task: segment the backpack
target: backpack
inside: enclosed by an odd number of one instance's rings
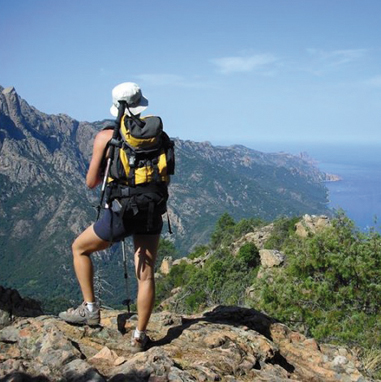
[[[153,217],[159,214],[164,214],[167,210],[169,176],[174,174],[175,164],[174,143],[163,130],[162,118],[155,116],[150,116],[138,119],[124,115],[121,121],[118,142],[115,146],[114,154],[112,158],[108,180],[109,196],[108,200],[112,203],[113,211],[118,210],[125,217],[135,217],[141,219],[147,219],[147,231],[151,228]]]

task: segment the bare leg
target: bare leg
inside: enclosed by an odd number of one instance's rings
[[[138,282],[137,311],[138,309],[138,324],[137,326],[138,330],[142,331],[146,330],[154,305],[155,293],[154,268],[160,235],[134,235],[135,257],[135,270]]]
[[[93,281],[93,265],[90,257],[91,253],[108,248],[110,246],[110,242],[105,241],[99,238],[95,233],[93,229],[93,225],[91,225],[77,237],[72,246],[74,266],[75,272],[81,288],[84,300],[88,302],[94,302],[95,300]]]

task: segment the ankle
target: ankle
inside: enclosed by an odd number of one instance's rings
[[[85,302],[86,306],[89,311],[89,312],[93,312],[95,310],[96,306],[96,302]]]
[[[141,339],[145,337],[146,335],[146,331],[144,330],[145,331],[140,331],[140,330],[136,328],[134,332],[134,338],[139,339]]]

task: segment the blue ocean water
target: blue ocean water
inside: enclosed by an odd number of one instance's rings
[[[249,147],[266,152],[277,152],[282,151],[294,154],[307,151],[308,155],[317,161],[317,165],[322,171],[340,176],[342,180],[335,182],[327,182],[326,185],[329,191],[329,207],[335,209],[343,209],[349,218],[351,218],[360,229],[367,230],[372,226],[381,232],[381,142],[365,144],[347,143],[326,143],[322,144],[307,142],[289,143],[273,143],[253,143]]]

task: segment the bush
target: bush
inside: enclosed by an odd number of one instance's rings
[[[239,250],[237,257],[243,261],[248,267],[254,268],[260,265],[260,260],[259,251],[255,244],[250,242],[251,243],[245,243]]]
[[[195,247],[192,253],[191,252],[188,256],[189,259],[194,259],[202,256],[205,255],[209,248],[207,245],[200,245],[196,247]]]
[[[183,263],[173,268],[168,276],[159,281],[158,290],[170,291],[174,286],[181,286],[182,290],[178,300],[178,308],[185,312],[193,313],[208,306],[219,304],[248,304],[258,310],[262,310],[293,328],[322,341],[360,347],[364,349],[379,349],[381,344],[381,235],[372,229],[367,233],[360,232],[351,220],[340,212],[330,226],[320,232],[305,238],[294,235],[294,226],[297,219],[284,218],[276,220],[274,233],[267,244],[273,249],[281,249],[287,260],[284,267],[272,269],[270,277],[256,278],[259,261],[258,249],[251,243],[243,245],[235,258],[230,252],[227,245],[220,245],[231,241],[237,231],[244,232],[249,227],[246,222],[236,224],[227,214],[216,227],[215,248],[202,248],[195,250],[194,255],[210,250],[210,255],[202,268]],[[245,292],[250,285],[255,291],[253,301],[248,301]]]
[[[380,326],[381,310],[381,235],[372,231],[366,234],[356,229],[352,221],[340,213],[333,222],[333,226],[311,237],[301,238],[293,235],[283,248],[287,258],[287,265],[282,272],[276,275],[270,280],[256,281],[256,288],[262,292],[257,302],[258,306],[269,314],[300,330],[304,328],[306,333],[320,340],[352,344],[369,347],[381,345],[381,334],[375,327]]]
[[[274,221],[274,228],[272,233],[270,237],[266,242],[264,246],[265,249],[274,249],[281,250],[284,244],[295,231],[295,224],[301,219],[297,217],[290,218],[283,217]]]
[[[234,231],[235,223],[234,219],[227,213],[224,213],[219,219],[216,224],[215,229],[211,236],[211,245],[215,250],[219,245],[224,244],[231,238]]]
[[[197,272],[197,268],[193,265],[189,264],[185,261],[181,261],[178,265],[172,267],[168,275],[157,280],[156,285],[156,304],[158,304],[162,301],[170,297],[172,290],[177,287],[186,285],[187,281],[192,278],[193,274]]]
[[[238,238],[248,233],[253,231],[256,227],[264,226],[264,222],[260,219],[243,219],[236,224],[235,223],[234,230],[234,238]]]

